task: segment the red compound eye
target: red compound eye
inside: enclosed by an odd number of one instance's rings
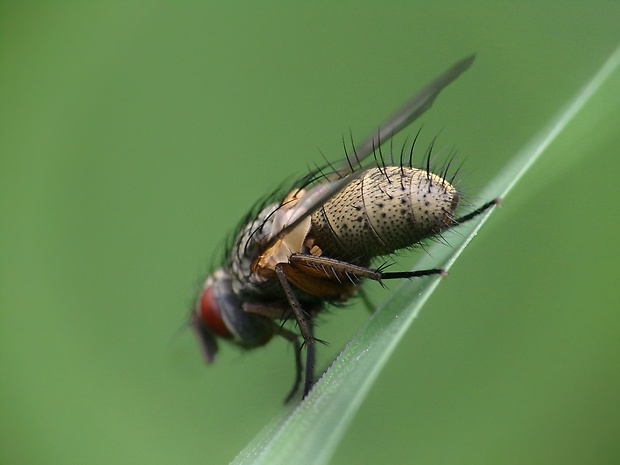
[[[232,338],[233,334],[230,332],[222,318],[221,313],[213,294],[212,287],[207,287],[203,292],[199,304],[200,316],[204,324],[210,331],[218,336],[225,338]]]

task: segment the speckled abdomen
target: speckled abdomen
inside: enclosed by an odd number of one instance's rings
[[[366,261],[372,257],[390,254],[396,250],[409,247],[448,228],[459,200],[458,192],[450,183],[438,176],[421,169],[393,166],[382,168],[372,168],[360,178],[352,182],[346,188],[313,214],[311,235],[314,239],[314,244],[321,249],[322,255],[342,259]]]

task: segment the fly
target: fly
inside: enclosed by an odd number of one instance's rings
[[[424,88],[383,124],[378,131],[354,149],[340,166],[330,167],[328,173],[319,170],[301,179],[283,199],[261,207],[257,214],[250,214],[237,233],[224,264],[208,277],[197,299],[190,317],[190,323],[198,337],[207,362],[212,362],[218,350],[218,339],[228,340],[246,350],[264,345],[275,336],[281,336],[295,346],[296,378],[287,399],[293,398],[303,380],[303,397],[307,395],[313,386],[316,343],[321,341],[313,336],[313,321],[327,303],[343,302],[354,296],[364,278],[378,281],[426,276],[445,273],[442,269],[390,272],[370,267],[371,260],[417,244],[471,219],[497,204],[498,200],[491,200],[469,214],[456,218],[455,213],[460,198],[459,193],[446,178],[447,169],[441,176],[430,172],[430,153],[425,168],[413,168],[412,161],[413,143],[408,158],[402,152],[399,165],[386,165],[380,153],[381,145],[424,113],[442,90],[471,66],[474,55],[458,62]],[[378,160],[374,167],[363,167],[362,163],[373,153]],[[299,332],[288,329],[283,323],[292,318],[296,323]],[[305,369],[302,359],[302,348],[306,348]]]

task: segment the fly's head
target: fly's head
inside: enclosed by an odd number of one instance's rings
[[[233,292],[230,275],[225,269],[219,268],[206,281],[197,299],[192,313],[190,317],[190,325],[193,329],[198,339],[207,363],[213,362],[218,350],[218,339],[228,340],[243,348],[251,348],[263,345],[269,341],[273,335],[273,330],[262,318],[244,310],[244,302]]]
[[[219,270],[207,279],[195,303],[195,306],[190,317],[190,324],[196,335],[203,352],[204,357],[207,363],[213,363],[218,350],[217,338],[232,339],[233,335],[227,326],[223,318],[220,305],[214,294],[219,287],[217,276],[223,270]],[[217,291],[218,295],[222,292]]]

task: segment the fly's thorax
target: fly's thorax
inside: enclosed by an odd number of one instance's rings
[[[227,268],[230,276],[233,292],[238,295],[243,295],[247,293],[251,293],[254,286],[261,283],[255,282],[258,277],[252,272],[252,264],[257,257],[262,253],[264,245],[272,237],[273,231],[274,212],[278,209],[278,204],[273,204],[266,207],[251,221],[244,225],[238,234],[231,250]]]
[[[267,280],[274,276],[277,263],[288,263],[291,255],[304,252],[304,245],[311,226],[311,218],[308,216],[301,221],[298,225],[279,238],[263,251],[254,261],[251,266],[252,272],[258,277]],[[279,228],[274,224],[273,229],[279,230]],[[283,223],[284,226],[289,223]]]
[[[310,228],[310,216],[303,220],[296,227],[280,238],[276,238],[283,228],[295,220],[306,211],[304,206],[299,204],[299,200],[304,197],[305,191],[301,189],[294,189],[278,204],[272,204],[266,207],[251,221],[246,224],[239,232],[232,248],[227,268],[231,279],[231,285],[234,293],[241,298],[256,301],[282,297],[282,291],[275,275],[275,266],[279,263],[287,263],[291,254],[303,252],[305,239]]]
[[[442,178],[424,170],[397,166],[389,166],[384,168],[372,168],[365,175],[354,181],[312,215],[312,223],[311,236],[324,255],[344,259],[361,260],[392,253],[397,250],[411,246],[448,228],[459,200],[458,192],[452,185]]]

